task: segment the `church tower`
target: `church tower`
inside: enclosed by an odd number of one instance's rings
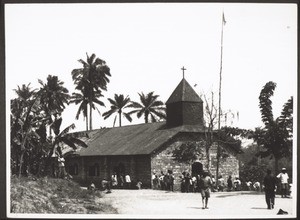
[[[178,85],[169,98],[166,103],[166,107],[167,121],[166,119],[167,126],[171,127],[185,125],[199,125],[204,126],[203,117],[203,102],[196,92],[194,90],[187,81],[183,78],[181,82]]]

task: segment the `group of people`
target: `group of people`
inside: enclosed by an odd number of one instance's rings
[[[129,174],[123,175],[118,175],[115,173],[113,173],[110,179],[108,179],[104,178],[101,182],[101,189],[105,191],[107,192],[105,193],[111,193],[111,190],[115,188],[124,189],[140,189],[142,188],[142,184],[141,180],[138,179],[136,182],[132,181],[130,176]],[[96,188],[94,183],[92,181],[91,183],[88,187],[88,189],[93,190],[97,189]]]
[[[165,175],[162,170],[159,176],[154,172],[153,171],[152,178],[153,189],[158,189],[170,191],[174,191],[174,176],[172,171],[170,170],[168,170]]]

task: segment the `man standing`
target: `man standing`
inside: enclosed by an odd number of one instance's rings
[[[65,163],[64,165],[65,159],[62,157],[64,156],[59,156],[58,159],[59,174],[59,176],[58,174],[59,178],[65,178]]]
[[[281,196],[286,198],[288,193],[288,181],[289,177],[287,173],[286,172],[286,168],[282,168],[282,172],[277,175],[277,178],[280,179],[281,185]]]
[[[204,172],[203,176],[200,181],[201,194],[202,198],[202,205],[203,205],[202,209],[208,209],[208,200],[210,197],[210,189],[212,185],[212,181],[208,173],[209,172]]]
[[[265,195],[266,202],[269,210],[274,208],[275,200],[276,182],[276,178],[272,175],[271,174],[271,170],[267,170],[267,174],[264,179]]]

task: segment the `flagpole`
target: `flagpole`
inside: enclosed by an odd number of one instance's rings
[[[218,117],[218,132],[220,135],[221,113],[221,95],[222,77],[222,68],[223,50],[223,28],[226,23],[224,14],[224,10],[223,12],[222,15],[222,19],[221,36],[221,50],[220,65],[219,82],[219,100]],[[217,147],[217,159],[216,176],[217,181],[219,178],[219,169],[220,151],[220,145],[218,140]]]

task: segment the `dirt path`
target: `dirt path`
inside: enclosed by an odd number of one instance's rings
[[[272,210],[268,210],[266,206],[264,194],[257,194],[253,192],[222,192],[212,193],[209,203],[209,209],[202,210],[201,194],[197,193],[191,193],[169,192],[154,190],[113,190],[112,194],[107,194],[101,199],[108,202],[118,209],[119,214],[123,214],[133,216],[151,217],[152,216],[157,218],[158,216],[165,217],[184,217],[201,218],[206,216],[210,217],[240,217],[271,217],[278,216],[277,213],[280,208],[288,212],[288,215],[281,215],[281,217],[290,217],[295,216],[296,211],[293,208],[293,199],[289,198],[282,198],[277,196],[275,200],[275,208]]]

